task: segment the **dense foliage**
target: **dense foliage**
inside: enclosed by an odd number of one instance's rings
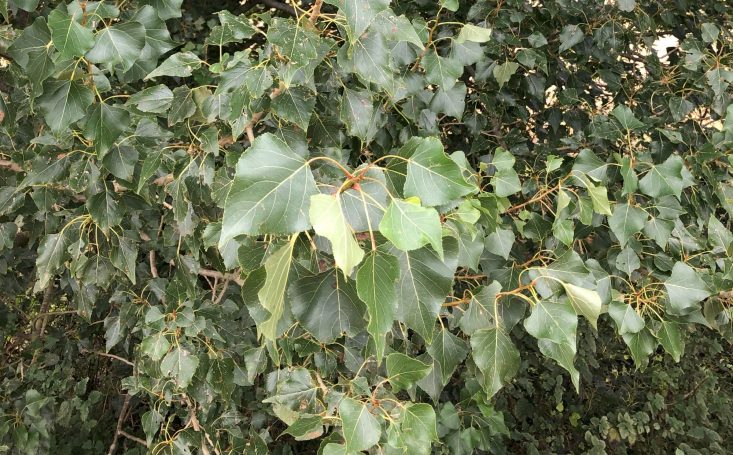
[[[625,453],[639,448],[656,453],[731,453],[733,426],[733,261],[731,151],[733,144],[733,5],[716,1],[347,0],[211,2],[172,0],[62,1],[0,0],[0,276],[4,294],[0,298],[0,453],[320,453]]]

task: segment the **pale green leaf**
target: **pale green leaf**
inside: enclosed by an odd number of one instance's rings
[[[312,196],[309,211],[310,220],[316,233],[324,237],[330,241],[336,266],[342,269],[346,277],[350,276],[353,270],[363,259],[364,253],[355,238],[353,230],[346,220],[342,210],[340,198],[335,195],[318,194]]]

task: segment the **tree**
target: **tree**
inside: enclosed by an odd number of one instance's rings
[[[595,378],[582,353],[590,336],[600,343],[625,342],[636,369],[643,370],[660,347],[678,363],[687,343],[718,336],[733,342],[731,303],[731,147],[733,135],[730,6],[716,2],[673,3],[587,0],[578,2],[341,0],[232,2],[216,14],[198,3],[173,0],[74,2],[1,0],[0,13],[5,19],[0,114],[0,263],[8,308],[6,350],[13,362],[3,362],[15,418],[0,421],[0,440],[19,453],[35,453],[55,446],[53,426],[74,410],[117,423],[114,431],[71,442],[68,450],[120,452],[119,445],[153,453],[262,453],[287,447],[299,453],[468,453],[490,450],[509,433],[502,414],[493,407],[537,353],[565,371],[561,386],[581,393]],[[64,360],[74,379],[97,378],[74,389],[81,399],[56,404],[62,389],[22,386],[13,368],[29,368],[41,378],[53,378],[38,365],[68,353],[105,360],[106,379]],[[47,336],[57,317],[63,317],[71,339]],[[95,408],[102,394],[115,403],[114,411]]]

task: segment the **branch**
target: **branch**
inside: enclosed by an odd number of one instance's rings
[[[116,428],[112,442],[106,455],[113,455],[116,450],[119,437],[122,433],[122,425],[124,421],[132,396],[127,394],[118,418]]]
[[[323,1],[324,0],[315,0],[315,1],[311,10],[309,21],[314,27],[320,14],[321,9]]]
[[[23,172],[23,170],[20,165],[11,161],[7,160],[0,160],[0,166],[1,168],[5,168],[13,172]]]
[[[86,351],[97,355],[106,357],[114,359],[124,363],[134,368],[135,367],[134,363],[126,359],[116,355],[97,351]]]
[[[119,430],[119,434],[124,437],[131,440],[136,442],[146,447],[148,447],[148,445],[146,441],[142,439],[132,435],[122,430]]]

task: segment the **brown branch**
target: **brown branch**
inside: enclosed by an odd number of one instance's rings
[[[32,339],[35,340],[42,336],[45,330],[49,314],[49,309],[53,295],[54,286],[54,282],[50,281],[44,291],[43,298],[38,316],[35,320],[33,326]]]
[[[5,168],[13,172],[23,172],[23,170],[21,166],[16,163],[13,162],[8,160],[0,160],[0,166],[1,168]]]
[[[124,437],[140,444],[146,447],[148,447],[148,445],[146,441],[142,439],[132,435],[122,430],[119,430],[119,434]]]
[[[124,363],[134,368],[135,367],[134,363],[126,359],[116,355],[97,351],[81,351],[84,352],[90,352],[90,353],[114,359]]]
[[[323,1],[324,0],[315,0],[311,10],[309,20],[311,24],[315,27],[316,22],[320,14]]]
[[[118,441],[122,431],[122,425],[126,416],[132,396],[127,394],[118,418],[116,428],[112,442],[106,455],[113,455],[117,448]]]
[[[155,250],[151,250],[149,253],[149,264],[152,278],[158,278],[158,272],[156,262],[156,255]]]

